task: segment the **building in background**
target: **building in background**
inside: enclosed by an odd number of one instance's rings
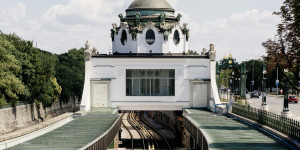
[[[216,64],[215,60],[216,52],[212,43],[208,52],[205,48],[201,54],[191,54],[188,49],[189,31],[187,24],[180,24],[181,14],[175,15],[175,11],[166,0],[135,0],[126,11],[126,15],[119,14],[120,21],[119,25],[113,23],[111,31],[112,51],[109,55],[99,54],[95,48],[91,49],[89,43],[86,43],[85,60],[85,82],[81,105],[81,110],[88,111],[93,108],[102,107],[113,107],[122,110],[182,110],[182,108],[207,108],[214,109],[215,105],[220,103],[216,82],[215,72]]]

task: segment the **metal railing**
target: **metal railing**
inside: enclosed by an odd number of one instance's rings
[[[183,125],[185,129],[189,132],[194,139],[194,141],[195,139],[198,146],[199,146],[201,150],[207,150],[209,149],[207,140],[206,138],[199,128],[190,121],[185,117],[183,117]]]
[[[111,144],[114,140],[115,137],[119,131],[121,127],[122,116],[119,116],[112,126],[103,134],[95,140],[89,144],[79,150],[106,150]]]
[[[241,105],[237,104],[234,104],[232,108],[232,113],[236,114],[255,121],[259,123],[270,127],[286,135],[295,140],[300,141],[300,122],[290,118],[286,117],[282,117],[281,115],[266,111],[248,106]]]

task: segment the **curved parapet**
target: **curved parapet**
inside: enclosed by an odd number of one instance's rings
[[[85,64],[85,79],[83,92],[82,97],[80,108],[81,111],[90,111],[90,81],[91,65],[91,61],[86,61]]]
[[[218,94],[218,89],[216,81],[216,62],[215,60],[216,56],[216,52],[214,48],[214,46],[212,43],[210,46],[210,50],[209,55],[211,60],[210,63],[210,70],[211,86],[211,97],[210,104],[209,106],[211,110],[214,110],[216,106],[217,105],[221,103],[220,101],[219,92]]]
[[[122,116],[119,116],[107,131],[100,136],[98,138],[91,142],[87,145],[81,148],[80,150],[92,150],[101,149],[105,149],[109,148],[109,147],[114,140],[119,131],[121,127]]]
[[[81,111],[90,111],[90,85],[91,69],[91,54],[90,45],[87,40],[85,45],[86,49],[84,54],[85,58],[85,78],[83,91],[81,103],[80,108]]]

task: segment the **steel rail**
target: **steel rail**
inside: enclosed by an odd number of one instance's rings
[[[159,150],[159,146],[155,137],[154,134],[153,134],[149,131],[147,130],[149,134],[151,137],[152,143],[152,147],[153,145],[152,149],[155,149],[155,146],[157,150]],[[155,132],[157,132],[153,130],[153,129],[154,128],[148,125],[150,124],[148,124],[144,121],[143,117],[140,117],[142,123],[144,124],[151,129],[152,129],[152,131]],[[160,136],[158,132],[157,134]]]
[[[134,118],[133,117],[133,113],[135,112],[130,112],[127,118],[128,121],[131,126],[137,131],[140,136],[142,141],[143,141],[143,149],[145,150],[145,137],[143,133],[138,129],[138,125],[136,123]]]
[[[133,145],[133,136],[129,129],[127,127],[124,123],[123,120],[127,119],[126,120],[128,119],[126,118],[124,119],[123,117],[125,117],[124,114],[126,113],[123,113],[122,117],[122,123],[123,127],[127,130],[130,135],[131,141],[131,149],[133,150],[134,146]]]
[[[164,140],[167,145],[169,149],[170,150],[171,150],[171,147],[168,141],[163,135],[164,134],[159,131],[149,123],[142,118],[144,117],[140,117],[142,122],[152,129],[154,131],[157,133],[158,133],[159,136]],[[157,147],[158,149],[158,144]]]

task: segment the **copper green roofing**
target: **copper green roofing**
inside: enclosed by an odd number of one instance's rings
[[[154,10],[161,10],[170,11],[174,12],[174,10],[169,3],[165,0],[134,0],[134,2],[132,2],[132,3],[126,11],[135,10],[149,9]]]
[[[86,115],[78,118],[70,122],[59,128],[36,138],[20,144],[13,147],[9,148],[9,150],[72,150],[79,149],[85,146],[94,140],[99,137],[109,129],[117,119],[119,115],[112,114],[116,111],[115,110],[105,109],[97,109],[99,110],[93,111]]]
[[[227,117],[223,116],[214,116],[211,112],[203,110],[191,109],[186,110],[185,117],[189,120],[196,126],[199,128],[206,138],[208,142],[209,148],[211,150],[238,150],[242,149],[249,150],[276,150],[287,149],[282,145],[277,142],[273,139],[261,133],[256,130],[249,127],[237,121]]]

